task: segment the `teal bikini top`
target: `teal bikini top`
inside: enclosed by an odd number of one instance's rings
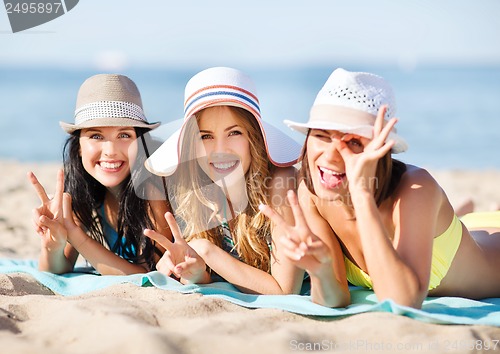
[[[116,230],[112,227],[106,218],[104,208],[104,204],[102,204],[98,211],[99,216],[101,217],[102,223],[103,236],[111,251],[123,258],[125,253],[129,255],[132,254],[137,257],[137,252],[136,248],[132,245],[125,246],[126,244],[126,238],[123,236],[120,238]],[[119,243],[119,239],[120,239],[121,245]]]

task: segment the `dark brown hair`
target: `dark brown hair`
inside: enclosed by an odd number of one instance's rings
[[[375,177],[375,183],[374,196],[377,206],[381,205],[383,201],[393,194],[397,187],[400,181],[402,176],[406,170],[406,165],[400,161],[392,158],[390,151],[378,161]],[[311,193],[315,195],[314,187],[312,183],[308,161],[307,150],[307,142],[309,138],[309,131],[308,133],[299,160],[301,163],[301,168],[299,172],[299,183],[303,180]]]

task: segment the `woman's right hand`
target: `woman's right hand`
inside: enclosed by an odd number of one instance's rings
[[[63,200],[64,178],[62,169],[58,171],[57,178],[55,196],[50,200],[45,190],[36,177],[33,172],[28,173],[28,177],[41,201],[41,205],[37,208],[33,209],[33,220],[35,227],[35,231],[41,236],[42,246],[50,251],[62,250],[66,245],[68,232],[65,223],[63,212]]]
[[[363,151],[359,153],[355,153],[349,149],[347,142],[342,140],[339,152],[345,164],[345,168],[348,185],[351,195],[361,191],[368,192],[368,195],[373,195],[376,187],[376,173],[378,161],[390,152],[395,143],[394,140],[388,140],[391,131],[397,122],[397,118],[392,118],[385,124],[384,117],[388,107],[384,105],[379,108],[373,129],[373,138],[363,147]]]
[[[264,205],[259,206],[260,211],[270,219],[277,226],[286,233],[278,240],[283,248],[283,253],[298,267],[307,271],[311,276],[320,273],[324,270],[330,268],[332,259],[329,247],[318,237],[310,230],[298,201],[296,194],[292,191],[288,191],[287,196],[291,206],[295,222],[295,225],[291,225],[284,220],[282,216],[275,211],[270,206]]]
[[[157,270],[169,276],[173,274],[180,279],[182,283],[198,283],[204,278],[206,271],[206,266],[205,262],[184,239],[180,229],[172,213],[166,212],[165,218],[172,232],[174,239],[173,243],[165,236],[153,230],[149,229],[144,230],[144,235],[157,242],[165,248],[165,252],[156,265]]]

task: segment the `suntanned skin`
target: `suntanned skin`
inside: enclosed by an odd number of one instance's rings
[[[334,278],[327,272],[312,281],[313,288],[320,288],[312,293],[313,301],[328,306],[339,306],[339,296],[347,281],[344,267],[335,263],[343,260],[344,254],[371,277],[378,300],[391,299],[400,304],[419,308],[427,295],[440,296],[461,296],[471,298],[495,297],[500,295],[500,229],[490,229],[473,235],[462,225],[462,240],[450,268],[438,287],[432,291],[428,292],[434,238],[442,234],[450,226],[454,211],[444,192],[427,171],[409,164],[395,192],[378,207],[374,198],[373,185],[366,182],[373,180],[378,160],[390,151],[394,143],[386,140],[396,120],[391,120],[384,126],[385,107],[381,107],[374,128],[374,136],[372,140],[335,131],[312,130],[307,141],[308,162],[316,194],[311,193],[303,182],[298,189],[298,197],[302,212],[311,229],[307,232],[292,232],[288,237],[296,241],[289,245],[288,250],[299,267],[303,258],[319,253],[318,249],[328,250],[332,262],[322,262],[325,268],[331,268]],[[321,182],[321,168],[345,175],[345,181],[332,188]],[[306,265],[301,267],[309,271]],[[314,294],[332,294],[327,296]]]

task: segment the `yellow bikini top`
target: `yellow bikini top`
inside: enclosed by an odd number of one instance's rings
[[[455,215],[448,229],[442,234],[433,239],[433,246],[430,281],[429,284],[429,291],[437,287],[448,271],[460,244],[462,236],[462,224],[456,215]],[[353,285],[360,286],[372,289],[373,285],[370,276],[352,262],[344,255],[344,260],[346,271],[348,281]]]

